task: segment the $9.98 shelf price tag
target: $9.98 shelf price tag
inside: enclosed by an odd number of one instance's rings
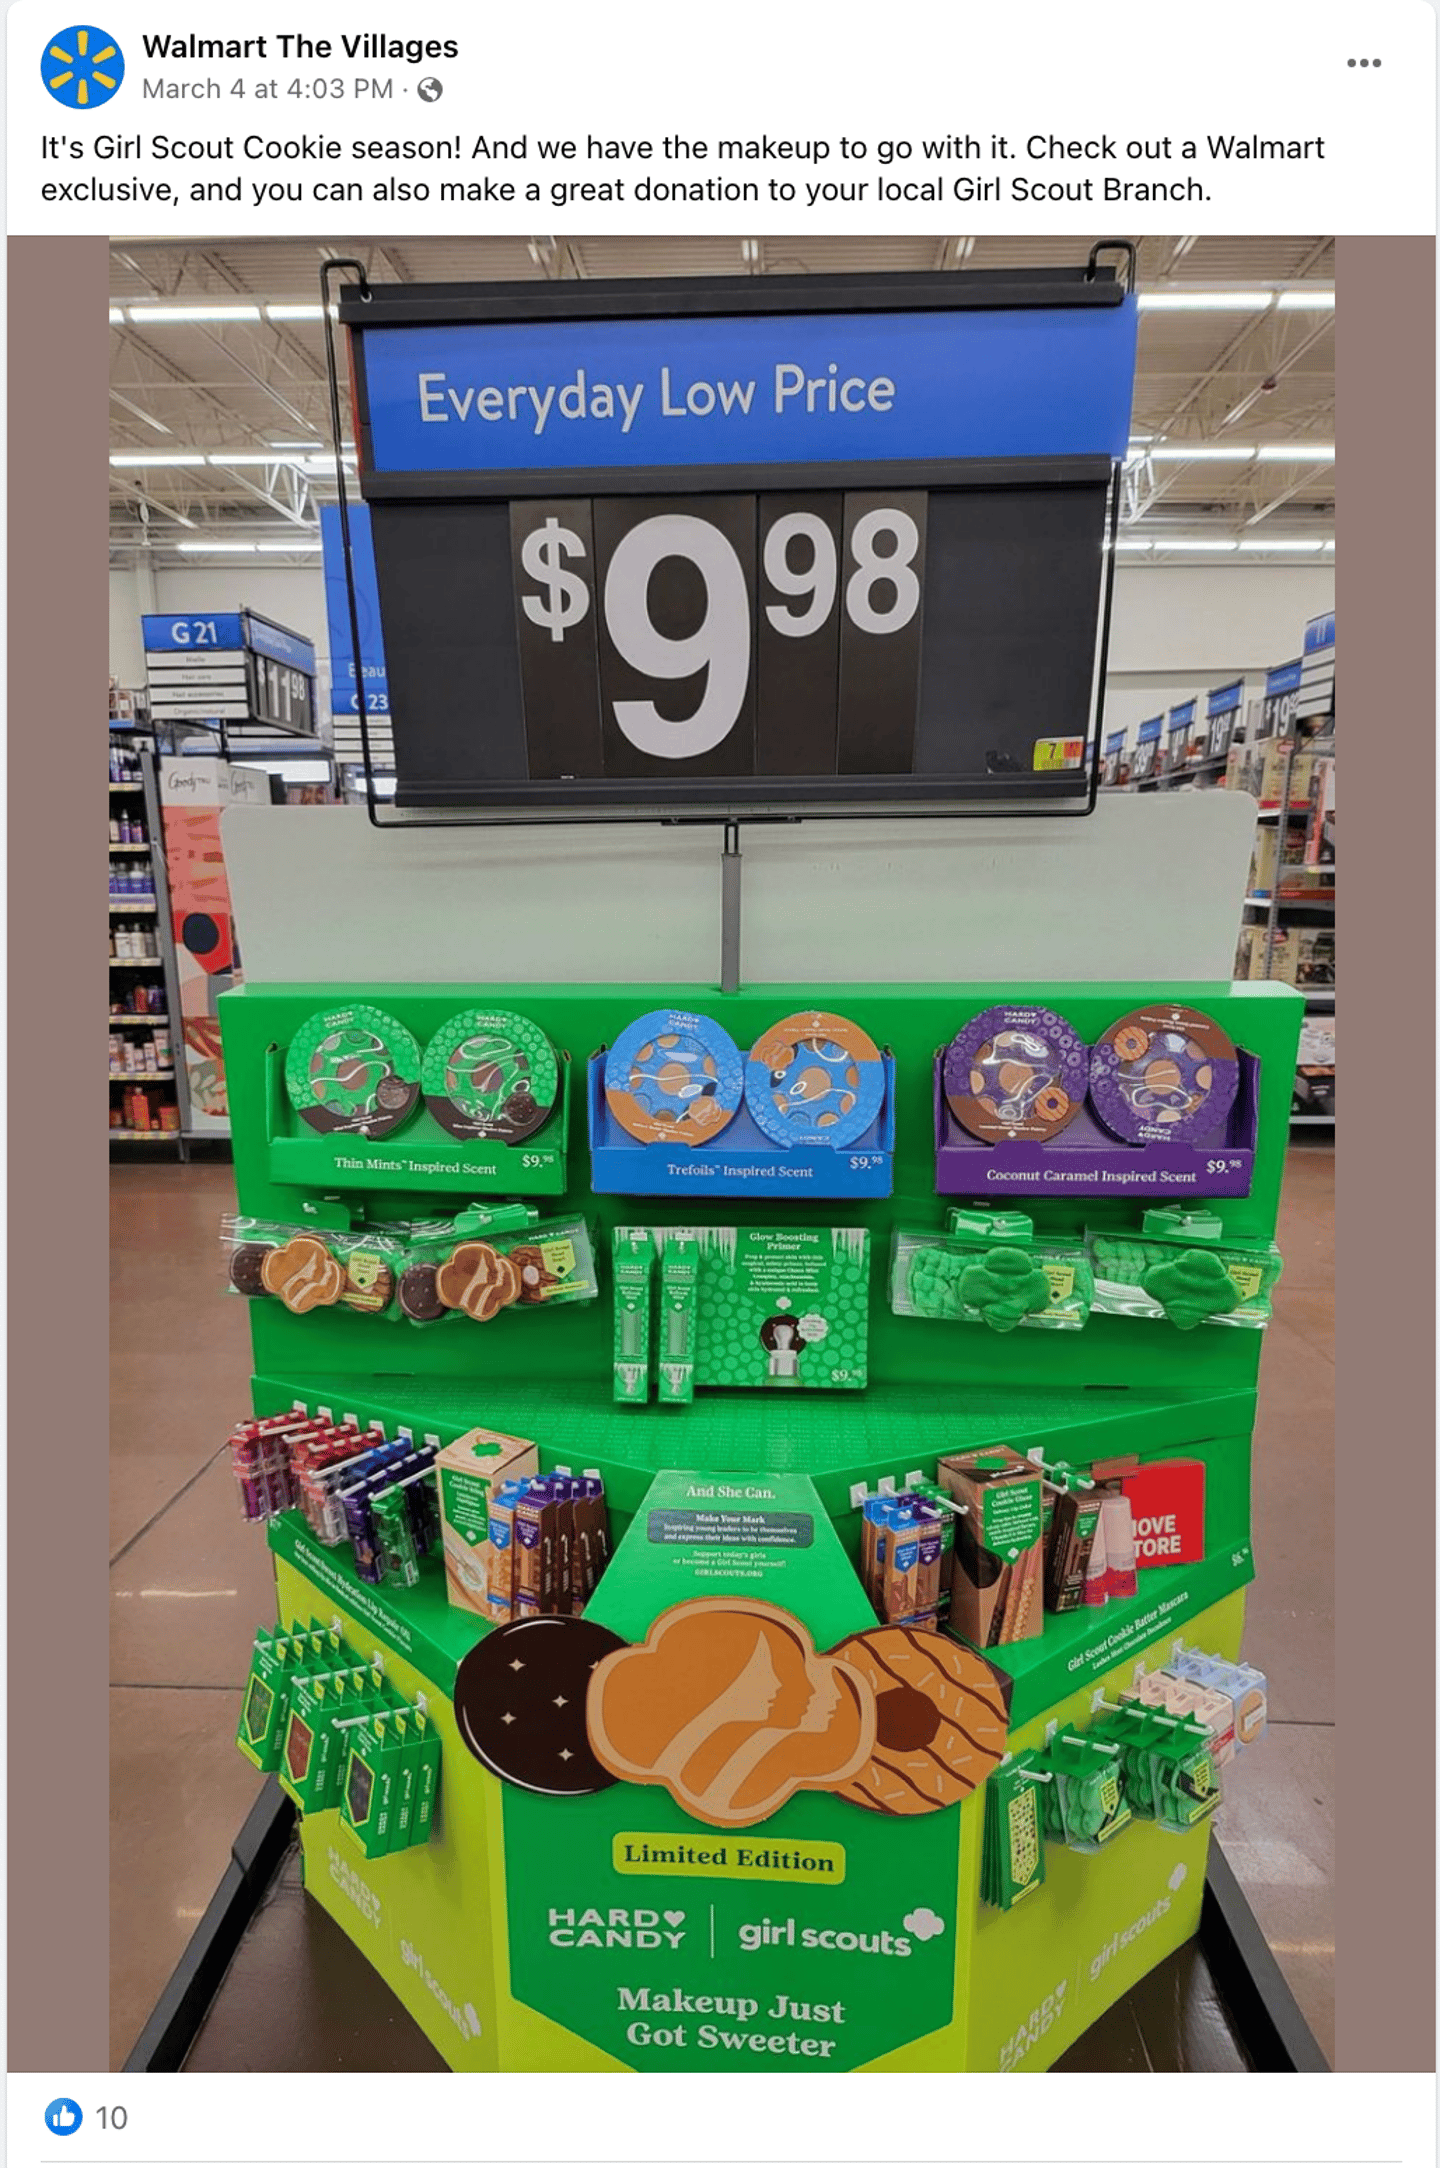
[[[652,497],[513,501],[509,517],[525,724],[531,776],[644,777],[675,770],[717,776],[904,773],[912,768],[923,610],[927,502],[925,492],[831,492]]]

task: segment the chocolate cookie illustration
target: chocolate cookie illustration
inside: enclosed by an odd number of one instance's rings
[[[457,1727],[470,1750],[491,1773],[524,1789],[554,1796],[575,1796],[603,1790],[615,1781],[615,1775],[595,1758],[586,1733],[587,1692],[597,1665],[626,1648],[619,1636],[593,1620],[541,1616],[507,1623],[486,1635],[459,1664],[453,1697]]]
[[[522,1244],[507,1252],[509,1261],[519,1273],[518,1299],[524,1303],[542,1303],[550,1289],[560,1284],[560,1277],[547,1268],[541,1248],[532,1244]]]
[[[420,1047],[402,1022],[369,1004],[357,1004],[310,1017],[296,1033],[287,1055],[285,1073],[287,1093],[301,1119],[323,1134],[345,1133],[372,1140],[391,1135],[408,1118],[420,1099]]]
[[[301,1234],[267,1253],[260,1273],[265,1291],[278,1296],[293,1313],[304,1314],[317,1307],[332,1305],[339,1300],[345,1281],[344,1271],[323,1242],[313,1235]]]
[[[400,1278],[398,1291],[401,1310],[405,1316],[420,1322],[433,1322],[446,1315],[446,1307],[440,1298],[437,1287],[437,1267],[426,1264],[416,1264],[407,1268]]]
[[[232,1253],[229,1264],[230,1285],[240,1294],[251,1297],[259,1296],[266,1292],[263,1276],[264,1263],[271,1253],[271,1246],[263,1243],[245,1243],[237,1247]]]
[[[967,1797],[1003,1758],[1008,1730],[1007,1700],[998,1674],[982,1657],[943,1634],[890,1625],[851,1636],[831,1652],[863,1676],[876,1696],[876,1742],[869,1761],[839,1794],[858,1805],[893,1816],[934,1812]]]
[[[460,1243],[436,1274],[436,1292],[445,1308],[461,1310],[478,1322],[488,1321],[502,1308],[515,1301],[520,1291],[520,1275],[511,1260],[484,1242]]]
[[[875,1747],[875,1693],[859,1670],[833,1657],[818,1655],[804,1626],[788,1613],[764,1603],[702,1598],[673,1608],[657,1619],[645,1643],[607,1658],[594,1673],[587,1704],[588,1735],[597,1758],[612,1774],[638,1784],[663,1786],[688,1815],[717,1827],[740,1827],[763,1821],[800,1789],[839,1789],[863,1769]]]
[[[442,1128],[463,1141],[480,1138],[513,1143],[530,1137],[550,1119],[559,1092],[559,1070],[555,1051],[544,1032],[530,1020],[513,1012],[473,1010],[451,1018],[438,1029],[426,1050],[421,1079],[428,1109]]]

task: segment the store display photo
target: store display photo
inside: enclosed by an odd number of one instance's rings
[[[1274,779],[1285,812],[1268,830],[1224,791],[1135,793],[1105,734],[1105,664],[1135,388],[1137,244],[1102,242],[1043,273],[845,276],[577,285],[570,314],[514,285],[393,283],[353,258],[326,268],[350,360],[358,444],[343,512],[369,521],[394,771],[363,741],[343,808],[283,805],[243,736],[322,685],[304,611],[232,609],[223,743],[186,750],[190,673],[164,661],[177,615],[145,614],[150,726],[111,761],[113,868],[154,835],[156,953],[112,954],[110,1067],[122,1149],[149,1129],[130,1093],[169,1087],[173,1167],[133,1153],[114,1169],[118,1319],[176,1211],[187,1217],[158,1274],[208,1340],[200,1466],[172,1498],[119,1461],[148,1394],[136,1370],[117,1405],[115,1617],[121,1695],[181,1683],[156,1550],[183,1512],[223,1616],[186,1765],[192,1815],[245,1835],[225,1903],[211,1905],[203,1842],[177,1915],[204,1921],[142,1995],[130,2066],[698,2073],[1321,2067],[1329,1964],[1287,1982],[1267,1948],[1266,1805],[1295,1783],[1293,1586],[1265,1591],[1283,1469],[1266,1465],[1268,1397],[1316,1332],[1329,1228],[1319,1138],[1291,1143],[1334,932],[1281,984],[1275,897],[1334,833],[1334,790],[1293,727]],[[788,405],[755,434],[692,406],[698,450],[676,466],[648,418],[632,446],[561,392],[571,454],[563,477],[506,426],[420,430],[413,382],[488,384],[514,348],[563,383],[590,382],[619,338],[637,376],[710,347],[758,377],[783,336],[821,375],[868,352],[877,313],[911,408],[879,406],[858,450],[813,400],[801,449]],[[1221,773],[1243,702],[1184,700],[1165,755]],[[254,1996],[257,1936],[280,1937],[313,2013],[287,2043]],[[1296,696],[1333,736],[1333,610]],[[1155,1982],[1214,2029],[1213,2061],[1157,2030]],[[1266,894],[1266,969],[1229,971],[1237,918]],[[323,584],[358,634],[357,549],[343,529]],[[117,1791],[116,1888],[138,1841],[134,1791]],[[937,396],[951,370],[968,372],[983,425]],[[213,842],[183,838],[190,761]],[[1211,857],[1211,894],[1156,879]],[[1304,758],[1305,844],[1284,839]],[[130,919],[112,871],[112,953]]]

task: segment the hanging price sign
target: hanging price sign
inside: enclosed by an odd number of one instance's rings
[[[708,282],[576,291],[573,321],[538,317],[534,289],[379,289],[341,303],[353,340],[364,493],[369,501],[401,803],[664,811],[1015,802],[1062,805],[1086,794],[1088,775],[1041,759],[1037,745],[1092,737],[1112,478],[1127,439],[1134,307],[1111,278],[1051,273],[1031,282],[780,281]]]

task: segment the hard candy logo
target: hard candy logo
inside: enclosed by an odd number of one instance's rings
[[[86,112],[108,102],[122,86],[125,70],[124,56],[116,40],[108,33],[92,25],[76,25],[59,32],[48,41],[41,56],[42,80],[50,96],[65,107]]]
[[[686,1938],[686,1912],[677,1909],[657,1910],[646,1908],[550,1908],[548,1915],[548,1940],[553,1947],[564,1949],[600,1949],[627,1948],[678,1951]]]

